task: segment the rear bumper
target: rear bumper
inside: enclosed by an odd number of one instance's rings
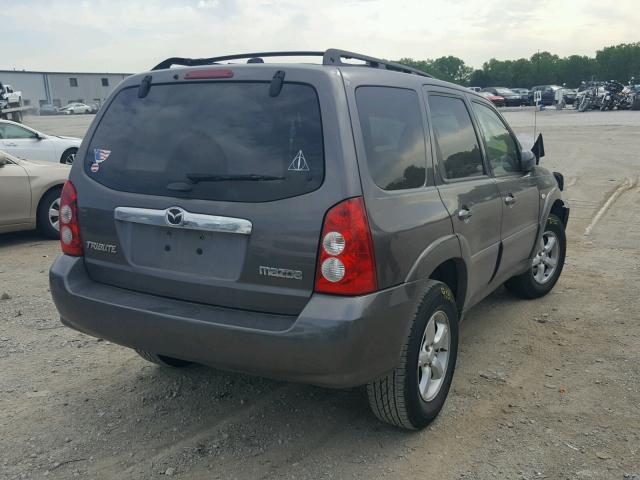
[[[361,297],[342,297],[314,294],[299,316],[278,315],[225,308],[182,301],[131,291],[95,282],[87,275],[83,259],[64,255],[51,266],[50,285],[53,299],[65,325],[90,335],[109,340],[117,344],[205,364],[223,369],[331,387],[348,387],[361,385],[389,371],[396,365],[423,287],[422,281],[406,284]]]

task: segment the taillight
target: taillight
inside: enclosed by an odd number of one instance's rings
[[[373,245],[364,203],[361,197],[346,200],[331,208],[326,214],[323,226],[318,258],[318,263],[315,286],[315,292],[345,295],[361,295],[373,292],[377,289],[377,283]]]
[[[64,254],[75,256],[84,256],[78,220],[77,193],[74,186],[71,181],[67,181],[63,188],[60,201],[60,215],[59,219],[61,246]]]

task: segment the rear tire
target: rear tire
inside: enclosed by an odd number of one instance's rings
[[[59,226],[59,204],[62,188],[60,187],[56,187],[47,192],[41,199],[37,211],[37,223],[38,229],[43,236],[50,239],[60,239]]]
[[[178,368],[182,368],[188,366],[192,364],[192,362],[162,355],[154,354],[153,353],[138,349],[134,350],[143,358],[148,361],[155,364],[166,367]]]
[[[453,294],[446,284],[430,280],[412,323],[406,343],[402,348],[400,362],[390,373],[367,384],[367,393],[371,410],[380,420],[401,428],[414,430],[423,428],[435,419],[441,410],[448,394],[455,368],[458,346],[458,311]]]
[[[539,298],[547,294],[552,290],[560,276],[564,265],[566,250],[566,239],[564,226],[561,220],[555,214],[550,214],[546,224],[541,243],[536,248],[536,253],[528,270],[522,274],[511,278],[503,285],[512,293],[520,298],[529,299]],[[548,245],[554,237],[555,245]]]

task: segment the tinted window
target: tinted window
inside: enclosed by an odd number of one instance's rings
[[[429,101],[439,163],[442,167],[443,174],[446,179],[456,179],[483,175],[484,171],[481,154],[476,136],[469,113],[462,99],[450,97],[431,95]]]
[[[324,173],[323,138],[319,105],[315,90],[309,85],[285,83],[278,97],[269,97],[269,83],[208,82],[187,84],[153,85],[145,98],[138,98],[138,87],[121,90],[110,104],[91,141],[85,161],[85,170],[90,177],[113,189],[138,193],[214,200],[256,202],[287,198],[315,190],[322,184]],[[96,157],[105,160],[94,166]]]
[[[476,114],[485,143],[487,158],[490,163],[495,176],[501,176],[510,175],[520,171],[519,165],[518,148],[516,143],[508,130],[495,112],[488,107],[474,102],[473,107]]]
[[[418,96],[416,92],[412,90],[384,87],[361,87],[356,90],[357,108],[366,151],[367,163],[374,182],[381,188],[388,190],[416,188],[425,185],[426,165],[425,138]]]
[[[35,138],[35,134],[28,130],[18,126],[10,124],[0,124],[0,138],[7,139],[22,139]]]

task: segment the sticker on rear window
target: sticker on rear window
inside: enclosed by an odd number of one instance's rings
[[[95,173],[99,171],[100,165],[103,162],[108,159],[111,152],[110,150],[95,148],[94,151],[94,161],[90,168],[91,172]]]
[[[107,160],[112,151],[108,150],[96,148],[95,150],[94,148],[94,162],[99,164]]]
[[[290,164],[288,168],[289,171],[296,171],[301,172],[310,170],[306,160],[301,149],[296,155],[293,160]]]

